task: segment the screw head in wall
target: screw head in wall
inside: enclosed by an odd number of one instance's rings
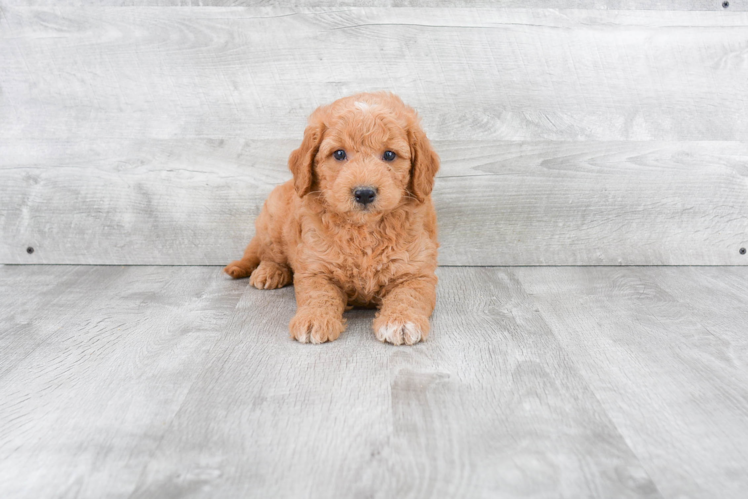
[[[740,248],[739,252],[741,255],[745,255],[746,253],[746,249],[747,248],[744,247]]]
[[[33,254],[34,252],[34,248],[30,246],[26,248],[26,250],[28,254]]]
[[[729,5],[729,1],[726,0],[722,2],[722,7],[724,8],[728,8],[730,4]]]

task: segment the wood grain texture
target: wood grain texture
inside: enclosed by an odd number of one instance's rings
[[[27,278],[23,293],[38,302],[38,314],[30,319],[25,330],[2,330],[3,351],[25,355],[0,377],[0,497],[68,497],[127,496],[189,388],[245,287],[241,284],[222,280],[217,268],[93,268],[55,269],[62,275],[87,274],[55,300],[46,301],[40,286],[35,288],[36,274],[47,275],[49,267],[0,268],[4,279]],[[31,353],[27,348],[30,336],[41,338]],[[100,286],[92,286],[85,278],[95,277]]]
[[[570,355],[627,442],[641,460],[644,468],[665,497],[743,497],[748,490],[748,479],[744,473],[748,467],[748,370],[745,328],[748,315],[745,298],[748,272],[745,268],[649,268],[559,268],[514,270],[563,347]]]
[[[743,142],[589,142],[437,141],[434,145],[443,159],[434,194],[440,222],[440,263],[444,265],[551,265],[748,264],[748,256],[738,253],[748,242],[748,144]],[[0,211],[0,263],[141,264],[225,264],[240,255],[254,233],[254,220],[272,187],[291,178],[285,162],[297,140],[194,139],[174,140],[111,139],[105,140],[22,140],[0,143],[0,195],[4,201]]]
[[[439,269],[440,293],[429,341],[409,349],[376,342],[371,330],[372,310],[346,312],[349,328],[337,342],[320,346],[300,345],[289,338],[286,326],[294,310],[293,288],[262,292],[220,276],[218,268],[85,268],[110,286],[79,302],[75,315],[0,379],[0,496],[154,497],[329,496],[382,497],[487,496],[656,497],[661,494],[596,398],[514,274],[506,269]],[[28,293],[43,292],[47,284],[33,281],[47,266],[0,267],[1,284],[29,278]],[[81,268],[56,268],[61,276],[78,273]],[[60,313],[61,304],[51,303],[46,314]]]
[[[740,0],[733,0],[727,8],[722,5],[722,0],[604,0],[502,0],[500,4],[501,8],[511,8],[580,9],[617,10],[728,11],[748,11],[748,4]],[[285,8],[308,9],[366,7],[409,8],[415,7],[438,8],[489,8],[498,6],[495,1],[487,0],[293,0],[282,3]],[[278,8],[278,0],[65,0],[65,6],[83,7],[88,6],[127,7],[255,7]],[[50,7],[60,5],[60,0],[0,0],[0,6],[29,7]]]
[[[748,135],[746,36],[748,16],[745,12],[718,12],[570,9],[414,8],[171,7],[17,7],[5,4],[0,21],[0,139],[37,138],[185,138],[192,137],[272,139],[297,138],[307,116],[316,106],[358,91],[387,89],[394,91],[421,112],[426,130],[433,139],[555,140],[744,140]]]
[[[434,194],[441,218],[442,265],[747,264],[748,258],[737,253],[748,241],[746,154],[747,111],[746,14],[732,10],[703,12],[714,7],[704,2],[659,2],[648,7],[634,0],[608,4],[580,1],[553,4],[560,9],[493,7],[446,2],[427,9],[416,1],[397,3],[400,8],[352,7],[342,2],[278,5],[263,2],[234,8],[220,1],[171,9],[172,2],[54,3],[3,0],[0,11],[0,262],[92,264],[223,264],[237,257],[253,234],[253,220],[271,188],[289,177],[284,160],[299,140],[307,115],[318,105],[359,90],[391,89],[418,109],[445,162]]]
[[[100,279],[103,274],[90,268],[49,266],[28,271],[4,267],[0,273],[0,297],[2,297],[2,310],[0,320],[0,379],[62,327],[78,312],[82,303],[90,296],[101,292],[109,283]]]
[[[196,384],[143,476],[134,496],[408,497],[541,496],[654,496],[658,492],[607,420],[539,318],[530,311],[521,297],[507,308],[505,317],[498,320],[485,309],[493,307],[493,300],[471,301],[483,293],[470,287],[477,281],[492,291],[499,302],[517,292],[517,286],[481,270],[440,270],[444,290],[438,306],[449,312],[434,317],[433,339],[408,351],[377,343],[371,331],[372,311],[348,313],[349,329],[335,344],[309,349],[287,339],[286,325],[294,309],[290,289],[266,294],[247,291],[252,305],[240,304],[241,334],[229,336],[201,383]],[[280,297],[283,306],[272,306]]]
[[[370,330],[373,311],[355,310],[348,313],[349,329],[337,342],[322,346],[303,346],[288,339],[286,325],[294,310],[292,288],[260,292],[224,278],[213,268],[157,268],[0,266],[0,300],[19,312],[2,320],[3,360],[17,349],[25,355],[0,377],[0,496],[541,496],[734,497],[746,492],[748,371],[744,333],[748,271],[745,267],[442,269],[432,338],[413,349],[379,345]],[[48,301],[53,283],[60,283],[60,301]],[[35,349],[27,353],[28,336],[41,339]],[[27,330],[7,328],[12,322],[27,324]],[[81,297],[95,283],[107,284]],[[48,320],[59,314],[63,319],[55,326]]]

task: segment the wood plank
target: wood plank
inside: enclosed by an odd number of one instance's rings
[[[743,472],[748,469],[748,366],[746,358],[745,326],[748,314],[744,299],[748,274],[746,268],[649,268],[523,268],[515,271],[563,347],[570,355],[623,436],[663,495],[667,497],[742,497],[748,489],[748,479]]]
[[[658,496],[657,491],[563,353],[512,277],[500,271],[473,269],[439,269],[440,290],[432,337],[425,343],[408,350],[378,343],[370,330],[374,312],[357,310],[347,314],[349,330],[335,343],[312,348],[289,341],[286,326],[295,308],[290,288],[270,293],[248,291],[237,309],[236,331],[226,333],[216,348],[214,361],[191,391],[145,471],[133,496],[305,497],[632,496]]]
[[[132,497],[311,496],[313,492],[340,491],[339,496],[365,496],[377,483],[370,466],[375,454],[387,446],[392,427],[387,366],[389,351],[375,339],[369,325],[372,317],[370,311],[347,312],[348,330],[336,342],[319,346],[303,345],[290,339],[287,326],[296,309],[292,287],[268,292],[248,288],[237,307],[235,315],[212,353],[210,367],[200,374],[154,455],[144,468]]]
[[[123,269],[113,268],[103,271],[97,271],[91,268],[56,266],[35,267],[31,268],[13,267],[3,267],[0,272],[0,294],[2,309],[0,316],[0,379],[72,320],[88,305],[90,298],[96,296],[114,283],[123,273]]]
[[[273,139],[297,137],[308,114],[319,105],[358,91],[388,89],[396,92],[421,112],[427,130],[433,139],[550,140],[744,140],[748,133],[748,97],[745,92],[748,67],[743,56],[748,14],[727,9],[717,12],[620,10],[457,8],[390,8],[186,7],[177,9],[166,7],[18,7],[5,3],[0,34],[0,139],[120,137],[182,138],[193,137]]]
[[[46,318],[60,317],[50,335],[3,376],[0,386],[0,497],[126,497],[131,491],[141,471],[203,364],[246,284],[224,280],[217,268],[122,268],[106,267],[84,269],[105,286],[73,287],[79,303],[73,315],[69,313],[67,299],[50,301],[40,315]],[[9,332],[16,345],[6,345],[12,354],[14,347],[26,352],[25,332]],[[10,270],[16,275],[44,272],[46,267],[32,266]],[[84,288],[89,294],[81,297]],[[2,267],[0,274],[9,273]]]
[[[220,264],[231,255],[240,254],[254,233],[254,220],[272,187],[291,176],[285,164],[266,171],[261,159],[267,156],[246,141],[199,140],[169,141],[94,141],[77,142],[37,141],[0,145],[5,159],[0,172],[0,191],[5,202],[0,210],[1,246],[4,260],[11,263],[118,264]],[[29,246],[35,249],[33,254],[26,253]]]
[[[664,268],[653,269],[652,275],[658,286],[687,304],[700,324],[712,335],[701,341],[701,346],[708,355],[723,358],[731,375],[736,372],[744,374],[748,372],[748,338],[745,334],[748,311],[748,283],[744,271],[728,266],[701,271],[696,268],[686,268],[681,272]],[[712,344],[718,344],[718,349],[710,349]]]
[[[683,265],[748,264],[748,255],[741,255],[738,249],[748,247],[748,142],[593,142],[435,141],[435,146],[443,160],[434,195],[440,221],[441,265],[638,265],[671,264]],[[293,140],[199,139],[38,140],[0,141],[0,196],[5,200],[0,212],[0,262],[19,263],[114,264],[225,264],[240,255],[254,233],[254,220],[271,189],[290,178],[285,159],[298,142]]]
[[[747,11],[748,6],[741,2],[733,2],[725,9],[721,1],[707,0],[659,0],[655,2],[648,0],[609,0],[602,2],[595,0],[502,0],[501,8],[589,9],[604,10],[640,10],[733,11]],[[496,7],[496,2],[489,0],[291,0],[283,2],[283,7],[303,10],[327,8],[376,7],[399,8],[405,7],[452,8],[483,8]],[[278,0],[106,0],[105,5],[111,7],[252,7],[279,8]],[[60,0],[1,0],[0,5],[19,7],[41,7],[60,6]],[[103,2],[99,0],[64,0],[64,6],[76,7],[101,6]]]

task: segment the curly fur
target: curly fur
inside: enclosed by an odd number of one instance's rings
[[[420,125],[416,112],[392,93],[356,94],[319,108],[311,116],[300,147],[291,153],[288,164],[294,179],[273,189],[256,222],[256,233],[241,259],[226,266],[225,272],[234,278],[250,277],[250,284],[261,289],[278,288],[294,282],[298,309],[289,326],[292,337],[301,342],[320,343],[337,339],[345,328],[344,309],[354,306],[374,306],[379,308],[374,324],[376,339],[394,344],[413,344],[425,339],[429,332],[429,319],[435,304],[437,253],[437,224],[431,194],[439,161]],[[373,187],[377,193],[375,201],[366,207],[356,203],[352,192],[360,186]],[[346,151],[347,157],[343,162],[334,158],[333,153],[340,149]],[[388,150],[396,153],[395,161],[386,162],[382,154]]]

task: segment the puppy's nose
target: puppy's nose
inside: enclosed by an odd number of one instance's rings
[[[374,201],[376,197],[376,191],[369,187],[360,187],[355,189],[354,193],[354,197],[357,203],[367,205]]]

